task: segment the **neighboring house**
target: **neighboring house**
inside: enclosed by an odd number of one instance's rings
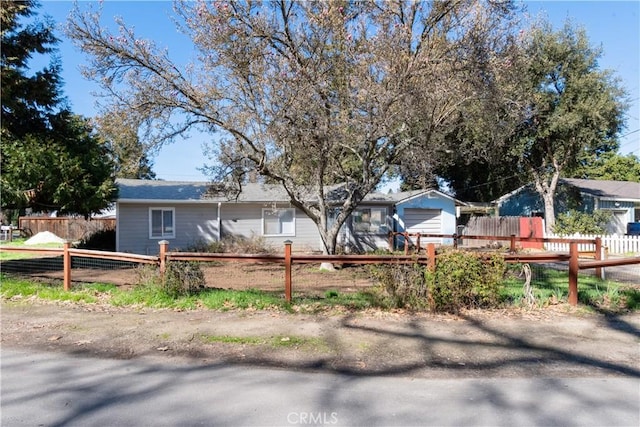
[[[156,255],[159,249],[158,241],[168,240],[172,249],[185,249],[199,242],[212,242],[221,240],[226,236],[259,237],[275,247],[282,246],[285,240],[293,241],[293,250],[299,252],[314,252],[322,250],[323,245],[315,223],[301,211],[291,205],[283,189],[277,185],[246,184],[236,198],[212,193],[210,183],[118,179],[119,195],[117,201],[116,251]],[[456,228],[456,200],[436,190],[427,190],[387,194],[374,193],[367,196],[347,221],[339,236],[339,245],[360,250],[387,249],[389,231],[453,234]],[[439,243],[451,243],[439,238]]]
[[[612,212],[613,217],[607,231],[612,234],[623,234],[627,233],[628,224],[640,221],[640,183],[624,181],[592,180],[578,179],[560,179],[556,193],[555,202],[556,216],[571,209],[589,213],[599,210],[608,210]],[[495,201],[499,216],[539,216],[544,217],[544,205],[542,199],[535,190],[532,184],[519,188]]]

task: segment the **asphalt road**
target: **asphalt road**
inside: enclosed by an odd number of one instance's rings
[[[112,360],[77,358],[63,353],[34,353],[21,350],[3,349],[1,355],[1,422],[2,426],[267,426],[311,425],[361,426],[640,426],[640,378],[626,377],[571,378],[417,379],[406,377],[351,376],[220,365],[197,366],[156,364],[143,360]]]

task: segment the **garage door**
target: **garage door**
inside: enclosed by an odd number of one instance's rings
[[[405,209],[404,212],[405,227],[406,231],[410,233],[433,234],[441,234],[441,210],[431,209],[419,209],[413,208],[411,209]]]

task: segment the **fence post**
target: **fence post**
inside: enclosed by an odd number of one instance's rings
[[[417,245],[416,254],[418,254],[420,253],[420,245],[421,235],[419,232],[417,235],[416,247]]]
[[[602,260],[602,240],[599,236],[595,238],[595,254],[594,258],[598,261]],[[601,279],[604,279],[602,267],[596,267],[595,272],[597,277]]]
[[[159,242],[160,247],[159,252],[159,264],[160,274],[163,279],[164,275],[166,268],[166,255],[168,251],[169,242],[167,240],[163,240]]]
[[[286,302],[290,302],[292,297],[292,285],[291,281],[292,265],[291,252],[292,240],[287,240],[284,242],[285,246],[285,251],[284,255],[285,261],[285,298]]]
[[[428,257],[427,266],[428,270],[433,271],[435,270],[436,264],[436,255],[435,244],[433,243],[428,243],[427,248],[427,253]]]
[[[393,232],[389,232],[389,236],[388,241],[389,249],[392,253],[395,250],[394,245],[395,236],[394,236]]]
[[[68,292],[71,288],[71,256],[69,251],[71,243],[70,241],[65,241],[63,245],[63,289]]]
[[[510,237],[510,252],[515,253],[516,251],[516,236],[515,234],[511,234]]]
[[[408,232],[404,232],[403,234],[404,238],[404,254],[407,255],[409,254],[409,234]]]
[[[569,287],[568,300],[570,305],[576,306],[578,302],[578,273],[579,269],[578,260],[578,246],[577,242],[571,242],[570,245],[569,275]]]

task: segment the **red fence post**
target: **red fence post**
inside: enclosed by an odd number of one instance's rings
[[[510,239],[510,252],[515,253],[516,251],[516,238],[515,234],[511,234]]]
[[[285,251],[284,255],[285,259],[285,301],[290,302],[292,298],[292,285],[291,280],[292,266],[291,251],[292,241],[288,240],[284,241],[285,247]]]
[[[435,244],[433,243],[428,243],[427,248],[428,261],[427,262],[427,267],[430,271],[434,271],[436,266],[436,253]]]
[[[577,242],[571,242],[570,245],[569,275],[569,287],[568,300],[570,305],[576,306],[578,302],[578,273],[579,269],[578,260],[578,246]]]
[[[404,238],[404,254],[407,255],[409,254],[409,234],[408,232],[404,232],[403,234]]]
[[[68,292],[71,288],[71,256],[69,251],[71,242],[65,240],[63,247],[63,289]]]
[[[169,242],[167,240],[163,240],[159,242],[160,247],[159,252],[159,266],[161,278],[163,279],[166,268],[166,255],[168,251]]]
[[[417,246],[416,250],[416,254],[419,254],[420,252],[421,247],[420,246],[421,235],[419,232],[417,235],[416,246]]]

